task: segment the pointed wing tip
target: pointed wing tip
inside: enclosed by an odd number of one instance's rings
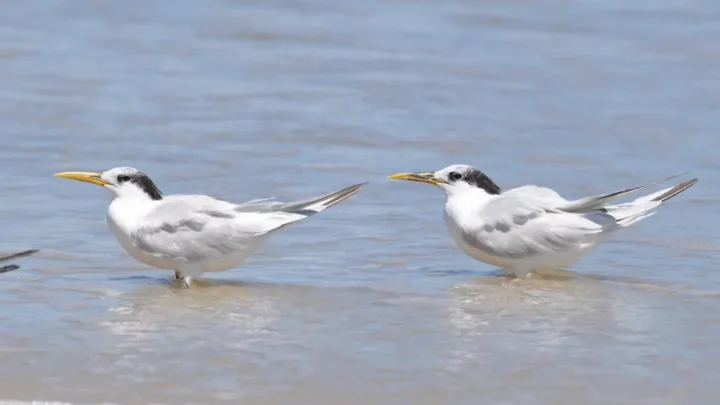
[[[689,180],[681,183],[674,187],[674,189],[680,189],[684,191],[685,190],[696,184],[699,180],[698,178],[693,178]]]
[[[348,196],[350,196],[356,193],[369,182],[362,182],[364,183],[359,183],[348,187],[338,192],[338,194],[345,194]]]
[[[679,184],[677,186],[673,187],[665,193],[653,199],[655,201],[665,202],[674,197],[685,191],[695,185],[699,180],[698,178],[694,178]]]
[[[696,184],[699,180],[699,178],[694,178],[690,180],[682,184],[688,183],[686,184],[692,185]]]
[[[694,178],[680,184],[683,185],[684,185],[684,190],[689,188],[695,185],[699,180],[699,178]]]
[[[355,194],[361,190],[368,182],[362,182],[364,183],[359,183],[352,186],[350,186],[336,193],[336,195],[340,195],[342,197],[341,198],[338,202],[347,198]]]
[[[686,171],[675,175],[673,175],[667,178],[665,181],[681,177],[685,176],[689,174],[689,171]]]
[[[5,256],[0,257],[0,262],[5,261],[11,260],[15,259],[32,255],[40,251],[37,249],[30,249],[32,250],[28,250],[17,253],[12,254]]]
[[[23,257],[32,255],[40,251],[38,250],[40,249],[31,249],[29,250],[28,250],[18,253],[16,257]]]
[[[0,266],[0,274],[5,273],[16,270],[20,268],[19,266],[12,264],[14,265]]]

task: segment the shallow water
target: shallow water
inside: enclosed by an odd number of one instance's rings
[[[43,400],[77,403],[428,404],[707,404],[719,402],[720,314],[718,145],[720,3],[706,0],[526,2],[404,1],[136,2],[36,0],[9,4],[0,15],[0,117],[3,123],[1,158],[0,253],[39,247],[39,254],[20,260],[22,269],[2,275],[0,298],[0,399],[22,403]],[[476,165],[505,188],[527,183],[548,185],[570,198],[641,184],[688,170],[702,181],[654,216],[603,245],[565,274],[519,282],[499,276],[497,270],[463,256],[452,244],[442,222],[442,194],[433,188],[385,179],[391,172],[438,169],[454,162]],[[171,273],[147,268],[126,256],[105,226],[106,194],[100,188],[51,177],[64,170],[102,170],[122,164],[146,171],[166,193],[205,193],[235,201],[274,196],[284,200],[305,198],[369,179],[367,189],[346,202],[275,236],[262,252],[236,270],[212,275],[188,292],[170,287]]]

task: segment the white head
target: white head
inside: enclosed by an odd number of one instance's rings
[[[488,176],[471,166],[455,164],[434,172],[397,173],[389,177],[395,179],[420,182],[432,184],[441,188],[448,196],[465,191],[472,190],[480,190],[488,194],[493,195],[500,194],[501,190]]]
[[[89,172],[66,172],[54,174],[55,176],[65,178],[86,182],[101,186],[111,191],[113,198],[123,198],[127,197],[140,198],[152,200],[162,200],[162,193],[148,176],[134,168],[128,167],[117,167],[101,173]]]

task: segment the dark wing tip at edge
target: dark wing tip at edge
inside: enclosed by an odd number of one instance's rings
[[[368,182],[365,182],[350,186],[335,193],[335,197],[326,201],[321,205],[328,207],[332,206],[350,197],[358,192],[364,185],[368,184]]]
[[[695,178],[688,181],[682,183],[676,186],[669,190],[665,193],[655,198],[654,201],[659,201],[664,202],[674,197],[688,189],[694,185],[698,182],[698,178]]]
[[[5,273],[19,269],[20,267],[16,265],[6,265],[8,266],[4,266],[0,267],[0,274]]]
[[[40,250],[34,249],[30,249],[32,250],[28,250],[17,253],[2,257],[0,257],[0,262],[19,258],[31,255],[36,253]]]

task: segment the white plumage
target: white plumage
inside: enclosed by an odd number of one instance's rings
[[[356,185],[319,197],[292,203],[282,203],[269,200],[255,200],[240,204],[235,204],[203,195],[175,195],[163,196],[152,181],[144,174],[133,168],[117,168],[101,173],[69,172],[56,174],[58,176],[97,184],[109,189],[114,196],[108,210],[107,221],[110,229],[125,250],[138,261],[158,268],[175,270],[177,279],[182,277],[188,287],[193,277],[198,277],[205,272],[225,271],[236,267],[259,249],[274,232],[289,224],[299,221],[322,211],[346,199],[359,191],[363,184]]]
[[[570,266],[617,230],[628,226],[655,213],[654,209],[696,183],[696,178],[645,196],[625,204],[609,205],[613,201],[661,182],[572,201],[567,200],[551,189],[533,185],[523,186],[502,192],[487,176],[472,167],[464,165],[453,165],[434,173],[401,173],[389,177],[396,179],[424,182],[436,185],[443,189],[447,196],[444,213],[445,222],[454,241],[466,254],[480,261],[499,267],[519,277],[524,277],[533,271],[547,269],[562,269]],[[667,181],[678,176],[674,176],[663,181]]]

